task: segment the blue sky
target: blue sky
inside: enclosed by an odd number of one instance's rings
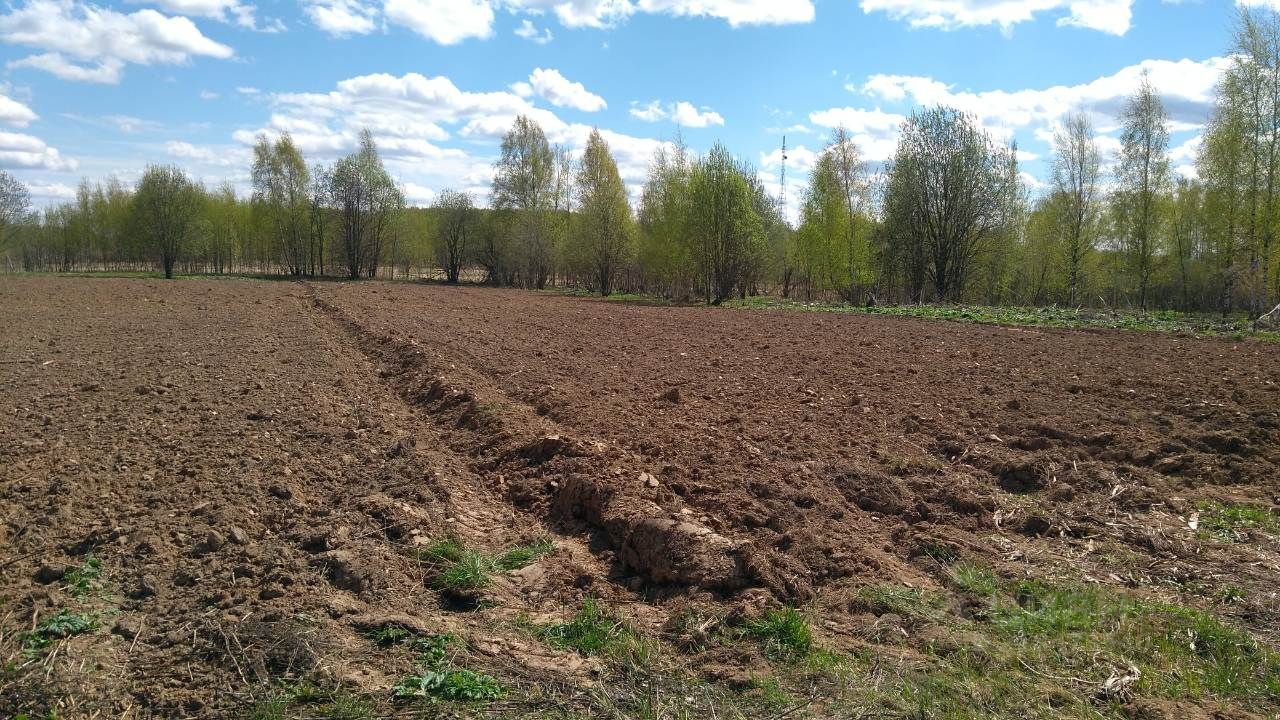
[[[532,114],[554,142],[579,151],[591,127],[603,130],[634,193],[657,146],[679,131],[696,152],[719,140],[757,166],[776,193],[779,170],[777,148],[785,131],[791,149],[787,170],[789,204],[794,208],[813,157],[836,125],[848,127],[873,166],[891,153],[898,125],[914,106],[946,102],[976,114],[995,136],[1018,139],[1027,183],[1034,189],[1046,178],[1054,122],[1069,110],[1090,112],[1105,153],[1114,153],[1118,108],[1146,67],[1171,111],[1173,163],[1187,175],[1227,46],[1236,5],[1226,0],[796,0],[257,0],[136,0],[101,5],[71,0],[16,0],[0,11],[0,165],[30,184],[37,205],[70,198],[81,177],[117,176],[130,183],[148,162],[176,162],[210,185],[228,181],[247,193],[250,145],[257,134],[289,131],[310,160],[327,162],[351,150],[360,127],[370,127],[412,204],[426,204],[443,187],[468,189],[483,203],[501,133],[518,113]]]

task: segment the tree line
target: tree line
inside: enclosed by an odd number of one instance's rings
[[[712,303],[759,293],[860,303],[929,302],[1126,307],[1261,313],[1280,297],[1280,258],[1275,235],[1280,219],[1280,16],[1274,10],[1245,8],[1238,14],[1228,61],[1195,164],[1197,177],[1175,177],[1169,157],[1169,116],[1146,75],[1123,106],[1118,157],[1108,166],[1088,114],[1073,111],[1057,123],[1047,186],[1033,198],[1019,170],[1017,146],[996,141],[972,116],[949,107],[918,108],[903,124],[894,156],[874,173],[850,133],[838,128],[815,160],[794,228],[756,170],[720,144],[697,156],[678,138],[656,150],[634,208],[604,135],[593,130],[579,159],[551,143],[534,120],[519,116],[501,142],[487,202],[459,190],[441,190],[429,208],[410,208],[380,158],[373,137],[364,131],[357,151],[331,165],[308,164],[287,134],[258,140],[253,153],[251,197],[239,198],[231,187],[204,188],[176,166],[149,166],[133,188],[114,180],[81,184],[74,200],[33,213],[22,183],[0,171],[0,251],[9,269],[61,271],[158,267],[169,277],[176,272],[254,272],[304,276],[437,276],[448,282],[472,281],[529,288],[574,287],[599,293],[638,292]]]

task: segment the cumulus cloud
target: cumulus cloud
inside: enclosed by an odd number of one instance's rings
[[[368,34],[376,28],[377,8],[373,6],[364,4],[356,0],[304,0],[303,6],[304,11],[316,27],[331,35],[339,37],[354,34]]]
[[[256,16],[256,6],[235,0],[126,0],[134,5],[143,3],[154,5],[167,12],[177,15],[205,18],[231,23],[246,29],[263,32],[279,32],[285,29],[283,22],[275,18],[261,25]]]
[[[442,45],[453,45],[470,38],[483,38],[491,35],[494,16],[493,4],[487,0],[384,0],[383,11],[388,21],[408,28],[420,35]]]
[[[826,128],[845,128],[867,160],[877,162],[889,159],[895,151],[899,129],[906,118],[900,114],[883,111],[879,108],[867,109],[850,107],[842,107],[816,111],[810,114],[809,119],[815,125]]]
[[[585,112],[596,112],[607,108],[607,103],[603,98],[588,91],[582,83],[570,81],[555,69],[536,68],[530,75],[527,83],[518,83],[513,86],[514,91],[524,97],[535,94],[542,97],[556,106],[575,109]]]
[[[724,118],[712,109],[704,106],[700,108],[687,101],[679,101],[665,105],[659,100],[653,100],[646,103],[633,102],[629,112],[632,116],[645,122],[655,122],[669,120],[683,127],[694,128],[703,128],[713,125],[721,126],[725,124]]]
[[[66,80],[118,84],[126,64],[183,64],[195,56],[227,59],[234,55],[232,48],[207,38],[187,17],[170,17],[149,8],[127,14],[74,0],[30,0],[0,17],[0,40],[10,44],[32,47],[44,51],[9,63],[8,67],[29,67],[44,70]]]
[[[1108,132],[1118,127],[1124,103],[1138,86],[1145,70],[1162,99],[1174,130],[1194,129],[1203,125],[1211,112],[1216,84],[1228,60],[1216,57],[1204,60],[1147,60],[1083,84],[1038,89],[974,91],[960,90],[935,79],[917,76],[873,75],[862,85],[853,87],[865,95],[892,102],[907,101],[924,106],[945,104],[973,114],[990,128],[1047,127],[1072,110],[1088,112],[1099,131]]]
[[[860,7],[866,13],[883,12],[893,19],[907,22],[912,27],[950,30],[965,27],[995,25],[1005,32],[1010,32],[1015,25],[1032,20],[1038,14],[1051,13],[1057,16],[1057,24],[1081,27],[1115,35],[1124,35],[1130,27],[1132,0],[861,0]]]
[[[74,159],[63,158],[57,149],[50,147],[42,140],[32,135],[0,131],[0,167],[7,168],[39,169],[55,171],[73,171],[79,166]]]
[[[29,106],[0,93],[0,121],[16,127],[25,127],[32,121],[38,119],[38,115]]]
[[[812,0],[381,0],[381,4],[359,0],[303,0],[305,12],[319,28],[334,35],[365,34],[375,30],[379,14],[391,23],[405,26],[434,41],[448,45],[470,38],[483,38],[491,35],[496,9],[504,9],[517,14],[525,13],[536,16],[552,13],[567,28],[605,28],[614,26],[638,13],[721,19],[734,28],[746,25],[772,25],[811,22],[815,16]],[[538,30],[529,19],[523,19],[515,34],[540,43],[550,42],[552,36],[549,29]],[[217,0],[181,0],[191,2],[213,2]]]
[[[527,115],[542,127],[550,142],[566,148],[579,158],[592,128],[589,124],[566,122],[548,109],[533,106],[530,98],[538,93],[526,82],[529,98],[512,91],[474,92],[458,88],[447,76],[427,77],[413,72],[400,76],[381,73],[349,78],[338,83],[332,91],[319,93],[279,93],[268,96],[272,113],[262,128],[234,132],[233,139],[247,149],[261,133],[271,138],[288,131],[299,149],[313,159],[330,161],[357,148],[360,129],[370,128],[390,170],[406,184],[415,184],[414,197],[428,203],[433,193],[447,187],[472,192],[478,202],[486,201],[499,141],[518,115]],[[634,190],[645,178],[649,160],[663,142],[600,129],[613,153],[624,181]],[[170,153],[196,153],[201,149],[172,145]],[[449,147],[444,143],[457,137],[468,141],[463,147]]]

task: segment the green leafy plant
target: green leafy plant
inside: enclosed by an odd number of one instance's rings
[[[86,613],[72,613],[64,608],[57,613],[44,619],[24,638],[24,652],[29,656],[39,655],[56,640],[93,631],[99,627],[100,623],[96,616]]]
[[[75,597],[79,598],[100,589],[100,580],[102,573],[102,561],[90,552],[81,564],[68,570],[64,576],[66,587]]]
[[[465,702],[473,702],[499,699],[505,692],[497,679],[492,676],[465,669],[450,669],[448,670],[425,670],[417,674],[407,676],[394,686],[393,693],[399,699],[420,698]]]

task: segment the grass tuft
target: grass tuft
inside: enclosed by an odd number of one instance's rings
[[[775,660],[794,661],[807,657],[813,649],[812,630],[808,619],[795,608],[783,608],[768,611],[760,618],[747,620],[743,624],[743,630],[749,635],[763,641],[765,655]]]

